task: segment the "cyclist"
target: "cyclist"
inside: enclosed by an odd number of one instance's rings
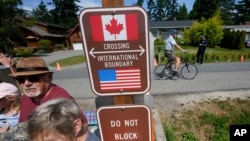
[[[186,52],[186,50],[182,49],[177,43],[175,39],[176,39],[177,35],[177,31],[176,30],[172,30],[170,31],[170,35],[165,41],[166,44],[165,49],[165,57],[167,57],[170,62],[175,61],[175,65],[173,73],[173,75],[175,78],[176,79],[177,79],[176,75],[177,76],[179,75],[177,71],[179,67],[180,63],[180,57],[175,56],[174,53],[174,49],[175,47],[181,51],[184,52]]]

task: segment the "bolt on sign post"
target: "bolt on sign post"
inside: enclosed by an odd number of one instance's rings
[[[131,105],[127,106],[110,106],[102,107],[97,110],[98,120],[98,124],[100,129],[100,133],[102,141],[151,141],[152,137],[151,128],[151,114],[150,110],[147,106],[141,105]]]
[[[101,8],[87,8],[81,11],[79,18],[81,31],[83,36],[83,43],[91,85],[93,92],[98,95],[103,96],[133,95],[140,94],[144,94],[149,91],[150,87],[149,50],[148,27],[147,15],[144,9],[138,6],[131,7]]]

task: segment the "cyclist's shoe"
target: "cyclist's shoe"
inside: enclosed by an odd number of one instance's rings
[[[174,75],[170,78],[173,80],[178,80],[178,77],[175,75]]]
[[[179,77],[180,75],[177,71],[173,71],[173,76],[175,76]]]

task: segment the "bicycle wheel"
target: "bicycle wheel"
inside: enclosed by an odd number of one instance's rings
[[[154,72],[155,77],[160,80],[164,80],[169,78],[169,71],[167,67],[163,64],[158,65],[155,69]]]
[[[185,65],[181,68],[181,74],[184,79],[189,79],[187,80],[193,79],[197,76],[198,72],[198,68],[193,64],[185,64],[187,65],[183,64]]]

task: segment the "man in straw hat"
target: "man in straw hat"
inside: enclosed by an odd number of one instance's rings
[[[12,76],[16,79],[20,86],[24,94],[21,98],[20,105],[20,111],[21,109],[20,115],[19,122],[22,122],[27,120],[30,113],[35,110],[36,107],[41,104],[52,99],[59,98],[64,98],[73,99],[73,97],[64,89],[52,83],[53,77],[53,72],[49,70],[45,62],[42,58],[38,57],[31,57],[27,58],[20,58],[18,62],[16,67],[16,71],[12,74],[9,74]],[[87,118],[83,116],[83,120],[87,122]]]
[[[20,101],[20,117],[19,119],[20,123],[16,126],[12,128],[7,132],[0,134],[0,140],[26,141],[30,140],[27,134],[27,126],[28,116],[40,105],[50,100],[60,98],[73,99],[73,97],[64,89],[52,83],[53,76],[53,72],[49,70],[43,59],[39,57],[30,57],[28,58],[20,58],[16,66],[16,70],[13,74],[9,74],[17,80],[22,90],[23,94]],[[82,113],[82,118],[83,126],[88,130],[88,125],[86,117]]]

